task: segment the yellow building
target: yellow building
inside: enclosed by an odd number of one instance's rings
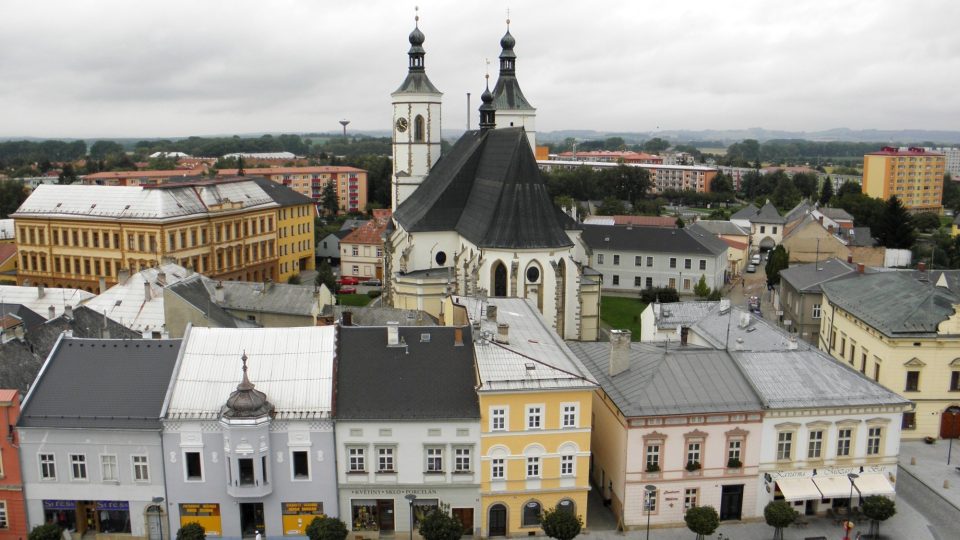
[[[914,403],[916,409],[903,413],[902,438],[907,439],[941,436],[942,427],[960,417],[953,413],[960,413],[960,316],[956,310],[960,305],[960,296],[947,288],[946,276],[920,270],[916,272],[884,272],[872,274],[858,274],[848,279],[822,284],[823,299],[819,337],[819,347],[850,366]]]
[[[543,510],[561,508],[586,518],[589,483],[592,395],[598,385],[564,342],[544,320],[533,303],[520,298],[490,298],[487,302],[465,297],[447,297],[443,302],[442,322],[449,325],[473,324],[481,417],[480,436],[481,486],[480,490],[481,536],[543,535],[539,518]]]
[[[137,186],[43,185],[38,187],[14,214],[19,246],[19,284],[40,284],[50,287],[72,287],[99,292],[101,277],[107,286],[115,285],[121,269],[136,272],[159,264],[163,257],[208,276],[223,280],[282,281],[304,268],[313,268],[313,236],[312,201],[264,178],[238,178],[216,181],[179,182],[156,186]]]
[[[879,151],[864,155],[862,191],[869,196],[886,200],[891,196],[896,195],[906,208],[912,212],[930,211],[940,213],[942,209],[942,185],[945,173],[946,161],[944,154],[914,147],[902,148],[884,147]]]

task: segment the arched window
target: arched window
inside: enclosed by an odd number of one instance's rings
[[[575,503],[570,499],[562,499],[557,505],[557,510],[568,512],[575,515]]]
[[[494,266],[493,271],[493,297],[503,297],[507,296],[507,270],[505,265],[501,261],[497,261]]]
[[[423,142],[425,129],[424,128],[424,119],[421,115],[417,115],[414,121],[414,142]]]
[[[542,511],[541,505],[538,501],[532,500],[524,504],[522,515],[522,527],[537,527],[540,523],[540,518]]]

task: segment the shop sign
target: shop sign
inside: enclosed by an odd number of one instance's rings
[[[817,476],[845,476],[850,473],[886,473],[886,467],[881,465],[864,465],[866,466],[840,467],[830,467],[816,468]],[[811,470],[779,471],[772,471],[769,473],[772,479],[783,478],[799,478],[814,477],[812,468]]]
[[[282,509],[282,523],[284,536],[304,536],[306,527],[312,522],[315,517],[323,516],[323,502],[284,502],[281,507]]]
[[[180,523],[181,527],[189,523],[195,522],[204,527],[207,536],[221,536],[222,529],[219,504],[213,503],[188,503],[179,505],[180,513]]]
[[[394,495],[404,495],[408,494],[423,495],[437,495],[438,491],[435,489],[399,489],[354,489],[350,490],[350,496],[371,496]]]
[[[129,503],[126,501],[96,501],[96,509],[99,511],[129,511]]]
[[[44,510],[76,510],[76,501],[68,500],[43,500],[42,502]]]

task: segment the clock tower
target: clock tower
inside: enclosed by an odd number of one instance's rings
[[[418,27],[419,16],[416,16],[417,25],[408,37],[410,42],[408,75],[398,89],[391,94],[393,107],[392,136],[393,162],[393,173],[391,207],[393,211],[418,187],[441,155],[441,93],[430,81],[425,73],[424,62],[425,51],[422,46],[425,37]]]

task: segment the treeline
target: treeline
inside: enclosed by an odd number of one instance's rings
[[[299,156],[318,157],[322,154],[347,156],[368,155],[391,155],[391,141],[389,137],[377,138],[361,136],[344,139],[343,137],[327,137],[315,138],[289,134],[275,136],[267,134],[257,138],[225,137],[191,137],[180,140],[143,140],[135,143],[134,150],[138,153],[148,154],[160,151],[165,152],[180,152],[199,157],[217,157],[232,153],[289,152]]]
[[[66,162],[81,159],[87,154],[87,144],[84,140],[68,141],[53,140],[37,141],[20,140],[0,142],[0,169],[23,167],[34,163],[53,162]]]
[[[862,160],[864,154],[877,151],[888,144],[876,142],[871,143],[832,141],[811,141],[799,139],[790,139],[770,140],[762,143],[753,139],[746,139],[728,146],[725,156],[716,158],[721,165],[750,167],[761,163],[792,164],[837,162],[846,163]],[[932,146],[929,142],[921,145]]]

